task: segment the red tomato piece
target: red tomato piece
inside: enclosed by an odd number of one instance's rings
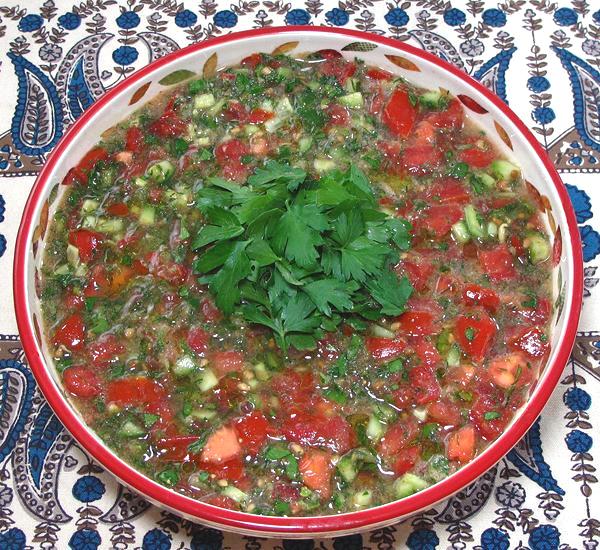
[[[151,403],[160,399],[163,394],[163,389],[157,382],[144,376],[133,376],[119,379],[109,382],[107,386],[107,402],[113,402],[122,406],[137,406]]]
[[[478,250],[478,257],[479,263],[492,281],[498,281],[509,280],[515,278],[517,274],[514,264],[513,257],[505,244],[500,244],[493,248],[488,250]]]
[[[82,172],[78,167],[72,167],[67,173],[62,182],[63,185],[71,185],[79,183],[83,184],[87,183],[87,175]]]
[[[274,394],[277,395],[282,403],[289,406],[305,404],[310,401],[315,388],[313,374],[309,371],[301,372],[291,369],[285,371],[275,376],[271,379],[271,388]]]
[[[462,295],[465,303],[469,306],[483,306],[486,310],[492,314],[496,312],[500,305],[500,299],[497,293],[490,289],[474,284],[468,284],[464,286]]]
[[[332,494],[331,479],[334,467],[331,461],[331,454],[317,449],[311,449],[304,453],[299,463],[299,470],[304,484],[310,489],[317,492],[323,499],[328,500]]]
[[[328,107],[327,112],[329,116],[329,123],[333,126],[347,126],[350,120],[350,116],[347,109],[341,105],[337,104],[332,104]]]
[[[240,481],[244,476],[244,464],[241,457],[236,457],[232,459],[221,463],[199,462],[198,465],[200,469],[216,476],[217,479],[226,479],[230,481]]]
[[[381,440],[378,445],[378,450],[380,454],[387,458],[391,458],[398,454],[400,450],[408,447],[413,443],[418,434],[418,426],[416,421],[411,415],[405,420],[400,420],[390,426]]]
[[[431,368],[440,365],[441,361],[441,357],[436,347],[430,341],[423,339],[418,339],[416,343],[413,344],[413,347],[422,364],[423,365]]]
[[[428,285],[431,276],[435,270],[435,266],[428,259],[421,257],[416,257],[401,262],[400,266],[405,272],[415,290],[420,292],[426,289]]]
[[[127,205],[122,202],[114,203],[106,208],[107,213],[112,216],[123,217],[129,215],[129,209]]]
[[[226,351],[215,351],[209,354],[209,363],[211,367],[216,373],[218,377],[223,376],[231,372],[240,371],[243,367],[245,358],[242,352],[232,350]]]
[[[347,79],[354,75],[356,71],[356,63],[345,60],[341,57],[327,59],[318,65],[317,67],[321,74],[334,77],[341,85],[344,85]]]
[[[240,506],[238,502],[229,497],[222,495],[215,495],[206,500],[205,502],[214,506],[229,510],[239,510]]]
[[[482,361],[493,344],[493,340],[497,330],[496,324],[485,314],[481,313],[476,317],[467,317],[462,315],[457,318],[454,329],[454,335],[462,349],[476,361]]]
[[[413,469],[420,457],[421,451],[420,446],[411,446],[404,449],[400,449],[396,455],[396,459],[393,464],[392,469],[397,476],[399,476]]]
[[[458,426],[461,422],[461,412],[459,406],[446,398],[443,398],[438,401],[429,403],[427,410],[428,412],[428,421],[436,422],[443,426]]]
[[[468,463],[474,458],[476,450],[476,435],[475,428],[471,425],[467,425],[450,434],[447,445],[447,455],[450,460],[454,460],[463,463]]]
[[[255,69],[257,65],[261,64],[263,60],[263,57],[261,53],[255,53],[241,60],[241,66],[246,68]]]
[[[389,361],[396,358],[402,354],[406,348],[406,344],[403,340],[378,337],[367,337],[365,340],[366,347],[372,357],[378,360]]]
[[[438,112],[433,112],[427,115],[426,119],[435,126],[440,128],[457,129],[462,128],[464,120],[464,110],[458,99],[451,99],[446,110]]]
[[[409,381],[415,393],[415,402],[418,404],[425,404],[439,399],[441,391],[439,383],[432,369],[425,366],[413,367],[409,372]]]
[[[495,439],[504,432],[504,430],[510,419],[510,413],[506,408],[503,402],[503,393],[498,395],[484,394],[479,396],[472,407],[470,416],[481,437],[486,440],[490,441]]]
[[[89,368],[82,366],[73,366],[66,369],[63,374],[63,381],[66,388],[70,393],[78,397],[89,398],[99,395],[101,390],[101,385],[95,373]]]
[[[215,158],[217,162],[223,169],[223,173],[226,178],[235,181],[240,181],[246,177],[248,173],[249,168],[240,161],[242,157],[249,154],[250,150],[247,144],[238,139],[231,139],[218,145],[215,149]]]
[[[85,229],[78,229],[69,233],[69,243],[74,246],[79,250],[79,254],[80,260],[84,263],[89,263],[96,255],[104,238],[103,234]]]
[[[466,163],[471,167],[476,168],[486,168],[496,157],[495,151],[492,149],[486,150],[475,147],[459,151],[457,155],[459,160]]]
[[[171,437],[160,439],[156,444],[161,460],[172,462],[184,462],[190,455],[189,446],[199,440],[198,436],[185,436],[179,435]]]
[[[187,343],[191,349],[195,352],[200,355],[204,354],[207,351],[211,336],[208,332],[203,329],[199,327],[193,327],[189,329],[188,334],[186,339]]]
[[[126,133],[125,145],[127,150],[131,151],[138,154],[141,150],[144,143],[144,134],[141,128],[137,126],[131,126]]]
[[[230,101],[222,112],[226,120],[230,121],[234,121],[245,122],[248,118],[248,114],[245,107],[238,101]]]
[[[407,311],[398,317],[397,321],[400,325],[400,329],[402,333],[412,336],[420,336],[433,334],[436,330],[433,323],[434,317],[431,313],[424,311]]]
[[[189,272],[187,267],[181,264],[170,261],[164,261],[156,252],[149,255],[148,268],[149,273],[175,286],[181,286],[187,279]]]
[[[202,462],[207,462],[220,464],[228,461],[236,457],[241,456],[242,452],[237,431],[233,426],[226,425],[220,427],[209,436],[202,450],[201,458]]]
[[[434,238],[441,238],[449,233],[453,225],[462,219],[463,215],[463,211],[459,205],[455,204],[449,204],[445,205],[433,205],[423,212],[423,217],[418,220],[414,225],[421,230],[431,233]]]
[[[422,173],[427,172],[432,168],[438,167],[443,159],[443,152],[439,147],[425,144],[427,145],[416,145],[408,147],[402,152],[402,166],[411,173]]]
[[[535,324],[543,324],[549,319],[552,309],[550,302],[546,299],[538,299],[536,308],[526,307],[519,310],[518,314],[525,319]]]
[[[338,453],[343,454],[352,448],[354,441],[354,436],[352,428],[345,418],[338,416],[327,417],[319,416],[304,411],[300,412],[292,413],[284,422],[282,426],[282,432],[284,436],[288,441],[297,443],[302,445],[313,446],[326,447],[332,451]]]
[[[215,322],[219,321],[222,317],[221,311],[216,307],[213,301],[209,299],[205,299],[201,305],[201,310],[204,317],[206,321],[211,322]]]
[[[464,204],[470,202],[470,195],[464,184],[454,178],[448,177],[440,180],[433,184],[427,194],[428,198],[439,202],[442,204],[447,204],[451,203]]]
[[[417,115],[417,111],[416,107],[412,105],[407,91],[401,88],[396,88],[390,98],[382,113],[382,121],[388,128],[392,134],[405,138],[409,136],[416,120]]]
[[[247,121],[254,124],[258,124],[263,123],[269,120],[275,116],[275,112],[266,110],[259,108],[257,108],[252,110]]]
[[[104,295],[110,291],[111,285],[105,266],[102,264],[97,264],[91,270],[87,284],[84,290],[85,297]]]
[[[521,387],[529,383],[532,377],[531,367],[528,363],[527,359],[520,353],[513,353],[503,356],[494,358],[490,363],[488,369],[488,375],[495,385],[503,389],[507,389],[514,385]]]
[[[393,75],[389,72],[381,69],[375,68],[369,68],[366,73],[367,77],[374,80],[381,80],[388,81],[392,79]]]
[[[543,357],[550,350],[550,344],[547,335],[538,327],[525,327],[509,341],[509,346],[516,350],[521,351],[530,357],[536,359]]]
[[[125,346],[121,343],[115,335],[111,334],[107,334],[102,336],[88,347],[92,361],[96,365],[101,365],[116,358],[121,353],[125,350]]]
[[[83,306],[85,302],[84,296],[76,294],[74,294],[72,290],[69,290],[65,298],[64,304],[65,304],[67,310],[80,310]]]
[[[80,173],[84,175],[85,179],[82,183],[87,183],[87,178],[88,174],[98,162],[108,160],[109,156],[107,150],[102,147],[95,147],[88,152],[79,163],[77,167],[79,169]]]
[[[267,441],[268,435],[272,432],[272,428],[269,422],[262,412],[258,411],[253,412],[235,421],[235,427],[239,437],[244,454],[249,454],[253,456],[257,455]]]
[[[82,316],[78,313],[73,313],[65,319],[55,332],[53,338],[53,342],[55,346],[63,345],[72,351],[80,350],[84,344],[85,334],[86,328]]]
[[[178,116],[174,109],[174,100],[170,101],[162,115],[149,126],[149,131],[155,135],[162,138],[177,137],[181,136],[187,132],[187,123]]]

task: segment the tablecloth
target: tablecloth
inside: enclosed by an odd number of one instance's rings
[[[3,0],[0,4],[0,549],[45,548],[189,549],[308,550],[313,548],[343,550],[408,548],[418,550],[477,548],[487,550],[596,548],[600,540],[600,499],[595,452],[600,438],[600,307],[599,267],[600,239],[594,214],[600,206],[600,120],[600,0],[523,0],[450,2],[443,0],[348,0],[342,1],[222,0],[85,0],[74,4],[56,0],[15,2]],[[88,457],[61,425],[39,393],[24,358],[14,319],[11,284],[12,262],[16,234],[24,203],[40,167],[65,130],[94,100],[138,68],[176,48],[234,31],[265,26],[311,24],[352,28],[390,36],[425,49],[453,63],[491,88],[530,126],[561,172],[576,211],[585,262],[584,308],[574,352],[547,407],[524,439],[500,463],[455,497],[397,525],[359,535],[323,540],[269,540],[225,534],[187,521],[155,507],[122,486]]]

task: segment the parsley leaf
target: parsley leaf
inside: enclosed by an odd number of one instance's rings
[[[338,311],[348,311],[352,309],[353,303],[351,299],[351,293],[358,289],[358,285],[353,282],[344,283],[336,279],[323,279],[309,283],[302,288],[309,296],[318,309],[327,316],[331,316],[332,312],[329,304],[333,305]]]
[[[248,184],[255,186],[263,186],[268,184],[281,183],[285,185],[290,191],[294,191],[303,183],[306,178],[307,174],[302,168],[294,167],[272,160],[268,160],[263,168],[258,168],[254,174],[248,178]]]
[[[400,315],[404,310],[405,305],[412,292],[413,288],[406,276],[403,276],[400,280],[391,270],[383,270],[380,274],[378,278],[368,281],[366,284],[373,297],[382,307],[381,312],[386,315]]]

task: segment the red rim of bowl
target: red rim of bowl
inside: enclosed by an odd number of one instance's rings
[[[496,464],[521,438],[536,419],[555,387],[568,359],[575,339],[582,301],[583,269],[582,251],[576,218],[566,189],[545,151],[523,122],[502,101],[481,84],[454,66],[420,49],[392,39],[359,31],[309,26],[288,26],[238,32],[189,46],[169,54],[139,70],[109,91],[85,111],[64,136],[52,152],[37,179],[28,198],[17,236],[13,277],[13,288],[17,323],[26,356],[40,389],[60,420],[75,438],[99,463],[132,488],[157,503],[208,524],[227,529],[272,535],[311,536],[318,534],[347,533],[385,524],[431,506],[462,489]],[[184,55],[211,47],[244,39],[295,32],[335,34],[388,46],[421,58],[442,68],[478,91],[507,117],[519,130],[543,164],[558,193],[565,212],[573,255],[572,297],[562,340],[559,344],[553,363],[546,365],[544,378],[540,380],[526,406],[508,430],[473,461],[448,478],[413,496],[381,506],[340,515],[286,518],[254,515],[220,508],[191,499],[159,485],[131,467],[106,448],[76,414],[49,373],[35,338],[33,326],[28,315],[27,276],[25,269],[35,211],[50,176],[62,153],[91,118],[112,98],[149,75],[155,70]]]

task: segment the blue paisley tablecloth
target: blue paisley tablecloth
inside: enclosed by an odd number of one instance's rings
[[[595,549],[600,543],[600,499],[595,452],[600,442],[600,307],[599,271],[600,236],[593,216],[600,203],[600,133],[600,0],[521,0],[452,2],[444,0],[346,0],[337,2],[316,0],[229,0],[86,0],[73,4],[60,0],[14,2],[0,0],[0,373],[0,549],[49,548],[95,549],[249,549],[309,550],[313,548],[343,550],[408,548],[412,550],[455,549]],[[100,95],[146,63],[187,44],[238,30],[284,24],[314,24],[349,27],[391,36],[429,50],[452,62],[490,87],[526,121],[549,153],[563,177],[576,210],[585,261],[584,311],[575,348],[559,385],[540,419],[517,447],[493,469],[456,497],[400,524],[364,534],[327,540],[273,541],[225,534],[198,526],[152,506],[123,487],[87,456],[65,431],[40,395],[24,360],[13,313],[11,279],[14,242],[25,199],[44,160],[70,124]]]

